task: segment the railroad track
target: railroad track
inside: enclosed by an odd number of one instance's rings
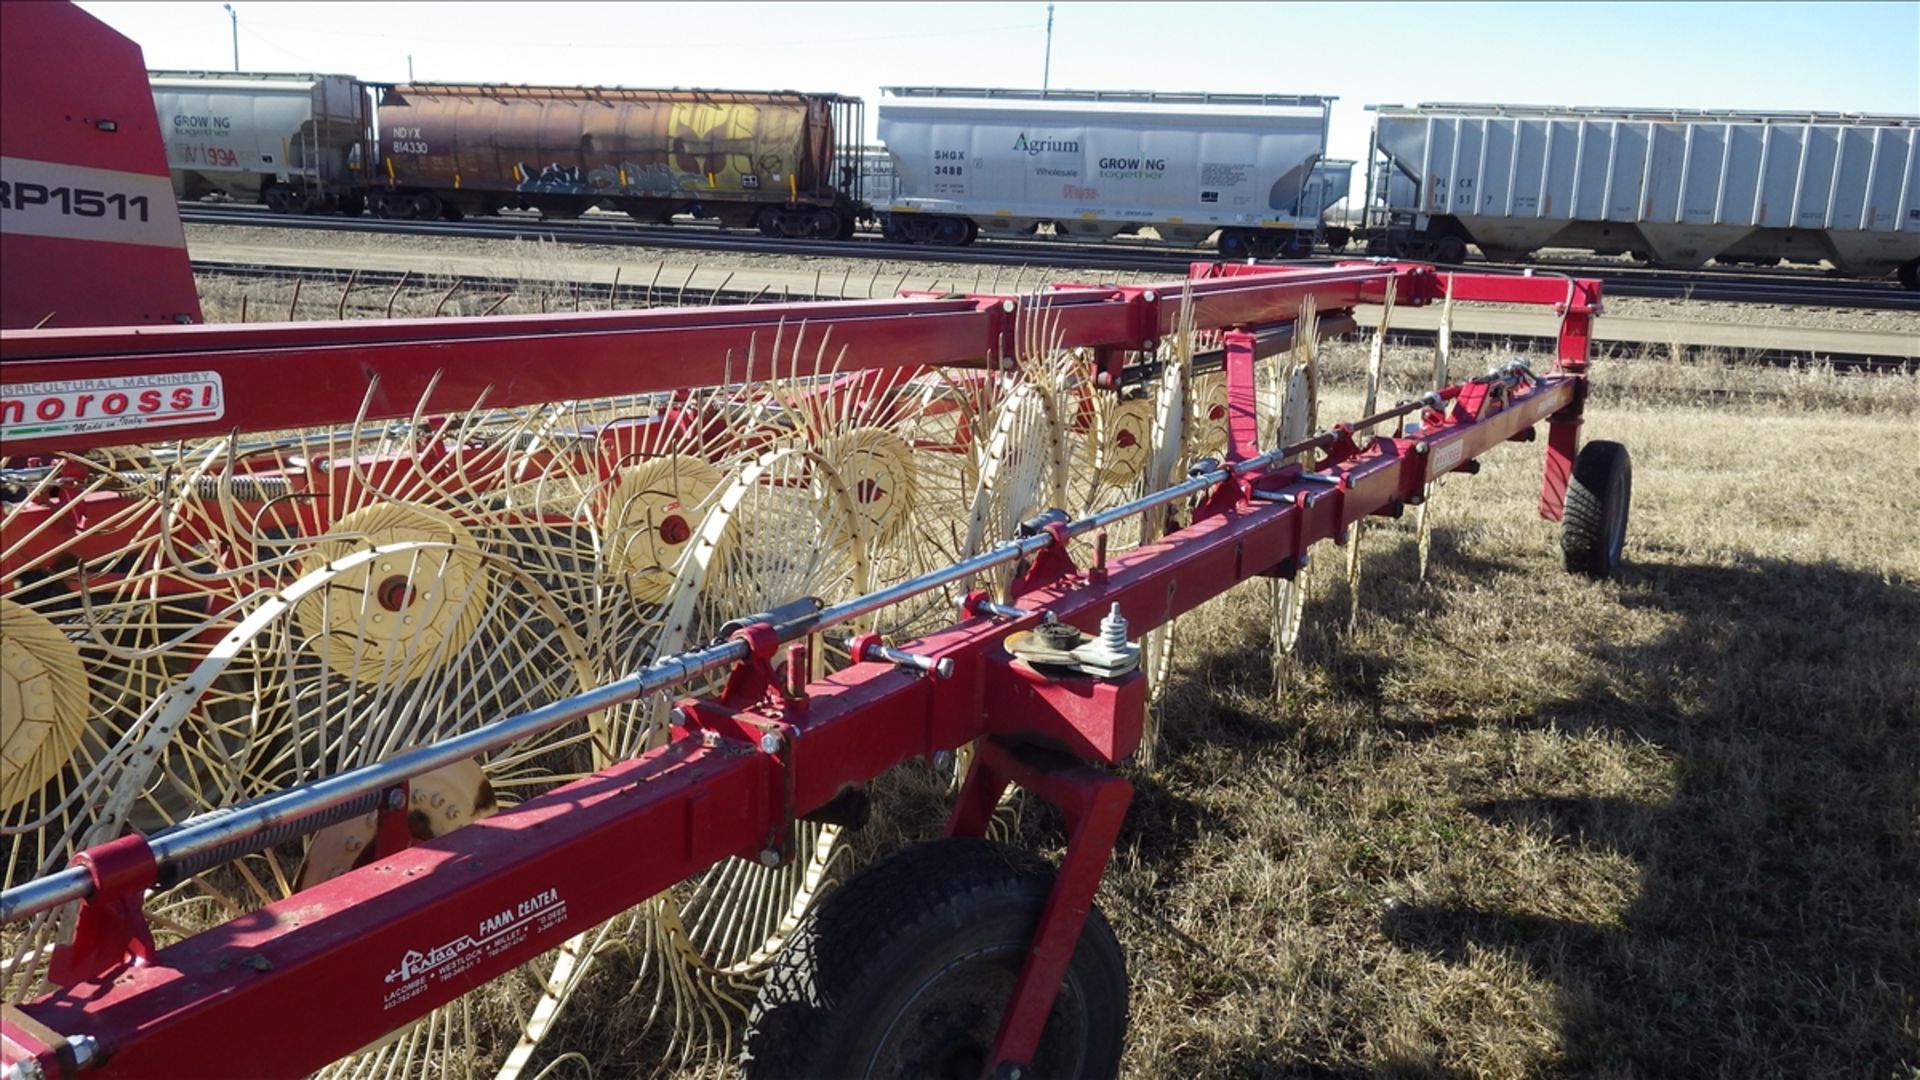
[[[622,307],[641,308],[845,299],[838,295],[691,285],[685,282],[589,283],[569,279],[527,277],[507,279],[456,274],[417,274],[407,271],[322,269],[210,260],[194,260],[195,273],[268,281],[297,281],[363,289],[376,299],[379,290],[394,290],[411,285],[419,289],[503,299],[516,294],[567,296],[578,302],[616,300]],[[1845,332],[1834,333],[1835,349],[1812,352],[1794,349],[1742,350],[1741,355],[1750,361],[1782,365],[1829,364],[1838,369],[1866,373],[1911,373],[1920,370],[1920,358],[1890,356],[1847,350]],[[1455,328],[1452,340],[1457,344],[1551,353],[1557,341],[1553,336],[1506,332],[1478,332]],[[1432,346],[1436,331],[1411,327],[1390,329],[1388,339],[1395,344]],[[1723,349],[1713,344],[1682,344],[1666,346],[1688,356]],[[1632,349],[1638,346],[1614,342],[1596,342],[1595,350],[1604,356],[1608,349]]]
[[[531,217],[420,222],[365,218],[270,216],[263,210],[232,207],[182,207],[182,219],[189,224],[284,228],[476,239],[511,239],[672,249],[972,265],[993,265],[1184,274],[1190,262],[1209,259],[1209,253],[1129,245],[1093,245],[1047,240],[986,239],[964,249],[895,244],[868,236],[846,241],[791,240],[722,231],[712,227],[654,226],[598,221],[550,222]],[[1681,271],[1557,262],[1545,265],[1473,264],[1497,269],[1598,277],[1613,296],[1920,312],[1920,295],[1904,291],[1895,284],[1785,272],[1736,275],[1721,271]],[[1327,264],[1336,258],[1297,260],[1302,265]]]

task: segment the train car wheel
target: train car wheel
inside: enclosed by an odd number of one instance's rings
[[[263,200],[274,213],[291,213],[295,211],[295,202],[292,192],[284,186],[276,184],[268,187],[263,194]]]
[[[1218,250],[1223,257],[1231,259],[1240,259],[1248,256],[1250,248],[1247,233],[1238,229],[1224,229],[1221,233],[1217,243]]]
[[[1913,291],[1920,291],[1920,259],[1914,259],[1902,265],[1897,272],[1899,281],[1906,290]]]
[[[972,223],[962,218],[943,217],[935,220],[933,237],[934,242],[943,246],[959,247],[967,245],[972,239]]]
[[[743,1065],[748,1078],[933,1077],[979,1076],[1055,877],[1052,866],[1017,849],[974,838],[952,838],[912,846],[857,876],[825,900],[780,955],[748,1018]],[[1088,913],[1028,1076],[1100,1080],[1117,1075],[1126,1027],[1128,983],[1123,954],[1104,915],[1094,906]]]
[[[842,215],[831,209],[823,209],[815,212],[812,218],[812,236],[818,239],[839,239],[842,227]]]
[[[1433,246],[1433,258],[1435,262],[1446,265],[1458,265],[1464,263],[1467,257],[1467,244],[1458,237],[1448,236],[1437,239]]]

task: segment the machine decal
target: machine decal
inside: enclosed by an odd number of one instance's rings
[[[430,982],[452,980],[486,958],[496,956],[523,942],[531,933],[547,930],[567,920],[567,904],[559,898],[557,889],[547,888],[504,910],[481,919],[473,932],[464,933],[424,952],[414,949],[406,950],[395,968],[386,974],[384,982],[395,987],[383,996],[383,1009],[391,1009],[422,993]]]
[[[77,433],[125,430],[216,420],[223,416],[225,407],[221,375],[213,370],[7,385],[0,399],[0,438],[47,437]]]
[[[1434,451],[1426,480],[1431,481],[1451,471],[1464,457],[1465,449],[1464,444],[1455,442],[1442,445]]]
[[[173,192],[166,178],[13,157],[0,157],[0,234],[115,242],[184,249],[184,234],[172,211]]]

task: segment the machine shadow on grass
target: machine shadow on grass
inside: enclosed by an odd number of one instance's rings
[[[1913,1009],[1920,983],[1920,922],[1914,892],[1920,873],[1915,827],[1920,773],[1916,656],[1920,593],[1871,574],[1830,565],[1761,560],[1739,567],[1655,564],[1634,567],[1619,602],[1680,617],[1656,641],[1591,647],[1588,680],[1536,711],[1536,721],[1567,731],[1606,729],[1662,747],[1676,760],[1674,796],[1656,806],[1607,797],[1499,798],[1463,804],[1494,828],[1542,831],[1556,843],[1623,854],[1641,868],[1641,889],[1616,926],[1598,926],[1515,911],[1448,905],[1396,907],[1381,921],[1384,934],[1403,947],[1457,963],[1471,946],[1505,952],[1560,988],[1564,1066],[1575,1076],[1908,1077],[1920,1064]]]
[[[1334,711],[1303,720],[1271,697],[1263,626],[1241,626],[1239,640],[1196,643],[1178,660],[1187,675],[1169,688],[1161,767],[1125,770],[1139,791],[1119,848],[1143,868],[1127,875],[1153,884],[1125,907],[1154,907],[1163,885],[1186,877],[1184,831],[1245,829],[1247,823],[1186,798],[1220,783],[1218,769],[1257,768],[1268,754],[1302,759],[1308,783],[1361,745],[1417,770],[1428,745],[1463,744],[1483,729],[1564,737],[1605,736],[1669,763],[1670,797],[1653,802],[1604,794],[1463,791],[1440,810],[1495,847],[1546,840],[1557,866],[1579,866],[1581,852],[1631,860],[1637,886],[1612,919],[1592,922],[1540,913],[1567,906],[1539,892],[1510,905],[1464,892],[1367,915],[1380,946],[1458,966],[1490,952],[1512,958],[1553,988],[1557,1044],[1538,1065],[1557,1076],[1913,1077],[1920,1064],[1920,901],[1920,591],[1869,570],[1752,557],[1736,565],[1688,565],[1683,554],[1649,554],[1598,602],[1653,630],[1635,635],[1577,634],[1564,624],[1515,629],[1510,647],[1473,640],[1440,644],[1484,665],[1546,663],[1559,688],[1525,706],[1477,708],[1469,694],[1410,709],[1405,696],[1423,661],[1403,649],[1415,637],[1431,650],[1437,625],[1472,601],[1451,584],[1543,571],[1462,551],[1445,530],[1435,533],[1435,583],[1414,581],[1412,544],[1383,530],[1366,549],[1360,638],[1347,638],[1344,551],[1324,552],[1289,693],[1299,702],[1335,701]],[[1477,1033],[1452,1031],[1450,1052],[1402,1062],[1372,1043],[1365,1016],[1346,1016],[1346,1037],[1264,1045],[1183,1029],[1177,1056],[1222,1075],[1256,1077],[1443,1076],[1476,1060]],[[1561,639],[1557,658],[1539,658],[1528,636]],[[1179,995],[1175,1009],[1205,1012],[1208,1001]],[[1430,852],[1400,853],[1417,867]]]

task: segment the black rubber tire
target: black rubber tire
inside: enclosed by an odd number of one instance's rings
[[[1619,570],[1627,527],[1632,491],[1632,474],[1629,453],[1623,444],[1607,441],[1588,442],[1577,455],[1567,490],[1562,525],[1562,545],[1566,570],[1598,580],[1613,578]]]
[[[866,870],[824,900],[777,958],[748,1018],[742,1064],[747,1080],[823,1080],[980,1075],[1004,1005],[1055,877],[1052,866],[1024,852],[981,839],[953,838],[915,845]],[[1110,926],[1097,908],[1090,909],[1028,1077],[1058,1080],[1105,1080],[1116,1075],[1125,1040],[1128,988],[1124,960]]]

